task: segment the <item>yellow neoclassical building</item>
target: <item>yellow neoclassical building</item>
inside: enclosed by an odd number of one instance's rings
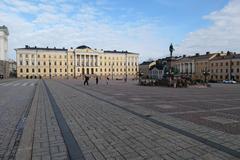
[[[17,77],[22,78],[71,78],[69,77],[77,78],[85,75],[105,77],[108,77],[113,79],[136,78],[138,73],[139,67],[139,54],[125,51],[108,51],[93,49],[85,45],[74,48],[67,49],[63,48],[48,48],[31,47],[26,45],[25,48],[20,48],[16,49],[17,71]]]

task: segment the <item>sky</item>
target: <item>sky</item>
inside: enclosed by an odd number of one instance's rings
[[[0,25],[6,25],[9,30],[9,58],[15,59],[15,48],[21,48],[26,45],[42,47],[53,47],[64,48],[76,47],[82,45],[87,45],[93,48],[108,50],[126,50],[132,52],[140,53],[140,61],[161,58],[169,55],[168,47],[172,42],[176,51],[172,55],[191,55],[197,53],[203,54],[208,51],[212,52],[229,51],[240,52],[240,0],[50,0],[0,0]]]

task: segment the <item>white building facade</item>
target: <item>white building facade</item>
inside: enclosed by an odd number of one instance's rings
[[[8,36],[9,34],[8,29],[7,27],[3,25],[4,26],[0,26],[0,60],[6,61],[8,58]]]

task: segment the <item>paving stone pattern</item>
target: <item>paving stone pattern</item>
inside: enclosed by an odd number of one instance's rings
[[[67,122],[82,150],[86,159],[227,159],[238,159],[229,155],[178,133],[159,126],[142,118],[127,112],[112,105],[75,90],[53,81],[48,81],[47,83],[57,102]]]
[[[16,128],[19,121],[24,111],[29,103],[31,99],[31,95],[35,93],[33,93],[34,88],[30,89],[22,88],[21,90],[19,89],[0,87],[0,139],[0,159],[8,159],[14,144],[16,136]],[[14,91],[15,95],[12,95]],[[18,93],[22,93],[23,94],[18,94]]]
[[[32,159],[35,160],[46,160],[50,159],[55,160],[61,160],[68,159],[66,146],[65,146],[59,127],[55,117],[51,106],[45,88],[42,83],[39,83],[40,86],[38,91],[39,93],[38,97],[36,97],[38,100],[37,108],[37,112],[34,129],[33,148],[32,155]]]

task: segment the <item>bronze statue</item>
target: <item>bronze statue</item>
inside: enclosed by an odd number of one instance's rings
[[[170,53],[170,57],[172,57],[172,54],[175,49],[174,48],[172,44],[172,42],[169,48]]]

